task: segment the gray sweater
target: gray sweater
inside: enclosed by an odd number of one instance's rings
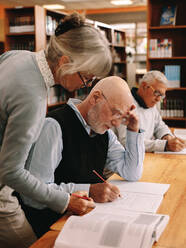
[[[46,205],[57,212],[63,212],[68,204],[69,200],[69,196],[66,192],[60,191],[50,188],[47,184],[40,182],[37,178],[33,176],[24,168],[31,146],[37,139],[43,126],[44,120],[46,114],[47,100],[47,88],[49,87],[44,80],[43,75],[36,59],[36,53],[25,51],[11,51],[0,56],[0,185],[4,184],[9,186],[19,192],[37,201]]]

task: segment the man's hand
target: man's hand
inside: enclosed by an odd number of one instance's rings
[[[117,186],[113,185],[109,183],[98,183],[96,184],[91,184],[90,186],[89,193],[91,197],[92,197],[95,202],[103,203],[105,202],[109,202],[113,201],[119,197],[120,193],[120,191]]]
[[[135,105],[132,105],[131,110],[127,113],[126,120],[124,124],[126,125],[128,130],[135,132],[138,132],[139,130],[139,121],[137,115],[134,110],[136,108]]]
[[[88,193],[84,191],[77,191],[72,195],[70,196],[70,200],[68,205],[67,210],[71,211],[73,214],[82,215],[83,215],[89,212],[94,208],[95,208],[95,204],[92,198],[88,197]],[[87,197],[87,200],[85,199],[80,198],[76,196],[76,194],[83,197]]]
[[[178,152],[184,149],[185,147],[186,149],[186,141],[184,141],[184,140],[180,138],[175,137],[171,139],[168,139],[166,147],[166,151],[169,151]]]

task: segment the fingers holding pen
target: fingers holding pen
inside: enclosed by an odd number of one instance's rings
[[[117,186],[111,184],[107,182],[108,183],[103,183],[91,184],[90,187],[89,191],[90,195],[96,203],[97,202],[101,203],[113,201],[119,197],[120,196],[120,192]]]
[[[116,186],[108,183],[97,171],[93,170],[93,173],[103,181],[103,183],[99,183],[91,185],[89,190],[90,192],[91,197],[93,198],[95,202],[100,202],[100,203],[112,201],[118,198],[119,197],[121,197],[119,188]]]
[[[175,137],[173,138],[168,140],[166,149],[169,151],[176,151],[176,152],[180,151],[186,147],[186,144],[184,140],[177,137]]]
[[[83,191],[79,191],[72,194],[71,194],[69,203],[67,209],[68,210],[72,212],[74,214],[81,215],[85,214],[89,212],[93,209],[95,208],[95,204],[92,198],[90,197],[88,197],[88,193]]]

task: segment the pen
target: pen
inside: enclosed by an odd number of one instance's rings
[[[104,183],[108,183],[107,182],[99,173],[94,170],[93,171]],[[121,194],[119,194],[119,197],[121,197]]]
[[[79,198],[86,200],[90,200],[90,198],[85,196],[81,196],[74,193],[70,194],[72,195]]]

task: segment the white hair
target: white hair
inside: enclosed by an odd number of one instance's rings
[[[79,71],[99,77],[104,77],[110,72],[112,64],[112,58],[108,42],[106,38],[99,30],[92,26],[88,24],[84,23],[82,26],[82,24],[78,27],[70,29],[63,33],[59,35],[53,35],[50,39],[48,46],[46,50],[46,56],[49,61],[53,67],[56,67],[62,55],[69,56],[70,62],[65,64],[60,67],[58,73],[62,76],[66,74],[71,74],[75,73]]]
[[[168,81],[165,75],[161,72],[156,70],[151,70],[153,71],[148,71],[142,78],[140,81],[140,85],[142,82],[146,82],[147,84],[151,84],[157,81],[167,86],[168,82]]]

